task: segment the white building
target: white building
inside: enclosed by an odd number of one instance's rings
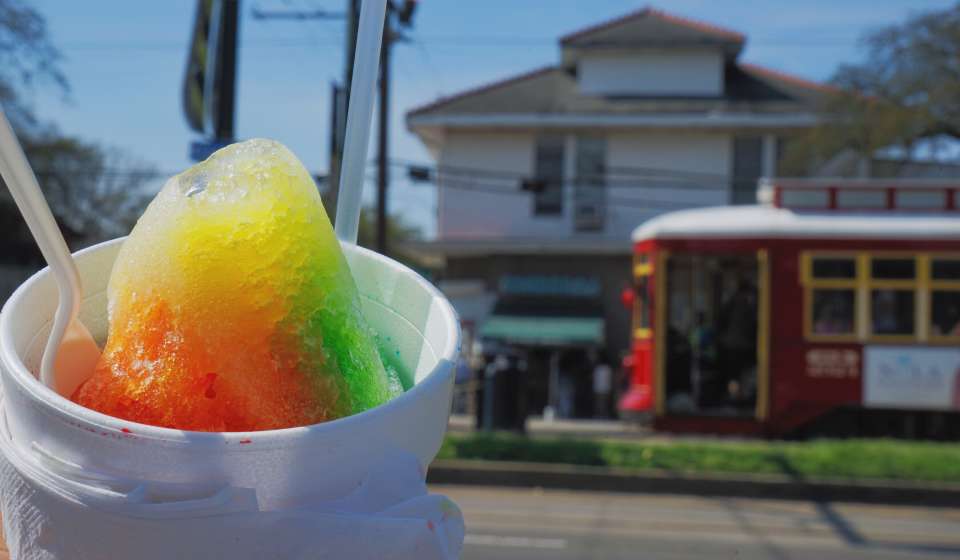
[[[630,233],[643,221],[663,212],[685,207],[754,202],[758,177],[775,175],[784,139],[816,123],[815,106],[825,89],[818,84],[739,62],[746,38],[739,33],[647,8],[561,37],[557,64],[437,100],[407,113],[407,126],[424,142],[437,162],[438,239],[415,247],[446,260],[445,279],[456,283],[462,315],[480,336],[499,338],[531,352],[531,368],[536,369],[537,356],[554,365],[552,349],[601,348],[614,361],[629,343],[629,314],[619,305],[619,294],[630,278]],[[597,294],[593,329],[582,322],[567,335],[532,337],[520,326],[525,322],[532,332],[585,315],[585,307],[557,322],[558,307],[539,305],[541,315],[530,315],[525,304],[510,304],[520,296],[564,299],[585,294],[583,279],[595,284]],[[477,301],[497,301],[492,311],[478,312]],[[551,380],[548,399],[555,404],[557,390]],[[474,285],[473,299],[463,288]],[[536,292],[538,281],[549,288]]]

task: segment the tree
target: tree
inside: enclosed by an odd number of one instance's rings
[[[158,175],[151,166],[116,149],[105,148],[93,143],[61,134],[54,125],[40,121],[25,101],[36,87],[52,87],[67,95],[68,83],[59,68],[60,55],[49,37],[44,18],[32,8],[18,0],[0,0],[0,104],[18,135],[54,214],[61,226],[69,244],[75,247],[127,233],[148,200],[144,186]],[[0,233],[5,239],[2,261],[24,264],[39,264],[42,259],[7,189],[1,188],[0,196]]]
[[[417,240],[423,237],[419,228],[404,221],[401,216],[394,214],[387,218],[387,237],[390,242],[391,248],[396,252],[404,242]],[[376,220],[375,211],[365,207],[361,212],[361,217],[358,229],[358,244],[365,247],[374,248],[376,244]]]
[[[0,102],[15,129],[26,132],[39,125],[29,108],[22,103],[24,89],[29,90],[39,84],[51,83],[63,92],[67,91],[67,82],[58,65],[61,56],[48,37],[45,19],[33,9],[18,0],[0,0]]]
[[[422,270],[427,266],[413,253],[404,250],[403,243],[411,241],[416,241],[422,239],[422,232],[419,227],[407,222],[398,214],[388,215],[387,224],[387,235],[391,251],[390,256],[415,269]],[[363,247],[376,251],[376,218],[375,211],[364,206],[361,210],[357,235],[358,239],[357,244]],[[332,209],[334,202],[328,192],[323,192],[321,197],[328,216],[333,215]]]
[[[911,157],[915,147],[922,140],[945,136],[960,140],[960,3],[950,8],[918,15],[904,22],[873,31],[864,38],[868,56],[861,63],[841,65],[830,80],[834,90],[826,96],[820,108],[823,122],[799,139],[788,152],[785,166],[795,172],[806,165],[820,162],[846,150],[854,152],[862,158],[870,158],[879,148],[900,147],[907,158]]]
[[[405,221],[400,214],[392,214],[387,217],[387,233],[389,256],[394,259],[423,274],[428,275],[427,269],[431,266],[421,255],[409,250],[405,246],[405,242],[418,241],[423,237],[420,228]],[[377,251],[376,226],[376,213],[374,209],[368,208],[362,208],[358,231],[358,245]]]
[[[825,97],[817,109],[821,117],[821,123],[790,141],[781,168],[780,174],[802,175],[819,168],[837,155],[851,151],[859,160],[869,160],[878,150],[889,147],[901,147],[905,154],[911,154],[915,145],[923,136],[918,131],[923,119],[915,110],[879,97],[867,96],[850,89],[838,89]]]

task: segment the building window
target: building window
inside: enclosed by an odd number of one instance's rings
[[[763,137],[755,136],[750,137],[736,137],[733,142],[733,179],[731,200],[733,204],[753,204],[757,202],[757,184],[763,170]]]
[[[870,296],[870,334],[880,336],[901,336],[914,337],[916,330],[915,320],[916,312],[917,270],[915,257],[911,256],[883,257],[874,256],[870,258],[869,292]]]
[[[805,313],[806,332],[808,337],[850,339],[856,335],[857,301],[857,258],[851,255],[805,255],[803,263],[803,281],[807,294],[807,309]]]
[[[930,261],[930,329],[931,337],[935,340],[960,341],[960,257],[952,258],[933,257]]]
[[[542,187],[534,195],[534,214],[539,216],[562,215],[563,211],[563,182],[564,160],[564,139],[562,135],[551,134],[538,136],[536,140],[534,170],[535,180],[541,183]]]
[[[576,139],[576,179],[574,189],[574,214],[575,230],[580,231],[598,231],[603,229],[606,203],[606,140],[603,136],[585,135],[579,135]]]

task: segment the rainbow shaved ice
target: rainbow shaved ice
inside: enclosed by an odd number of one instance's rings
[[[83,406],[124,419],[170,428],[205,431],[251,431],[308,425],[350,415],[384,403],[403,390],[396,372],[383,366],[374,335],[362,317],[357,289],[310,174],[287,148],[274,141],[256,139],[225,147],[203,162],[170,179],[143,214],[119,253],[108,286],[110,329],[104,351],[93,375],[71,397]]]

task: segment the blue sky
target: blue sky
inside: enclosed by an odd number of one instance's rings
[[[195,3],[190,0],[143,1],[105,0],[32,0],[32,4],[47,18],[52,38],[65,57],[63,67],[72,88],[67,97],[40,89],[34,97],[34,107],[42,117],[57,123],[64,131],[121,148],[166,170],[177,171],[191,164],[187,156],[189,142],[198,138],[187,127],[181,111],[180,92]],[[394,61],[394,85],[391,126],[392,157],[428,162],[426,150],[403,126],[403,115],[408,109],[442,96],[558,61],[557,37],[647,5],[631,0],[420,0],[411,42],[396,46]],[[343,61],[343,22],[334,21],[257,21],[250,17],[251,8],[343,10],[344,0],[242,0],[241,47],[238,89],[237,135],[241,138],[272,137],[290,146],[311,170],[326,171],[330,82],[341,77]],[[900,21],[913,13],[951,6],[952,0],[674,0],[651,5],[679,15],[736,29],[749,37],[741,59],[816,80],[827,80],[839,63],[857,61],[862,54],[857,39],[868,30]],[[431,233],[434,226],[434,194],[430,185],[413,185],[398,176],[391,186],[391,208]],[[372,200],[372,184],[366,185],[365,199]]]

